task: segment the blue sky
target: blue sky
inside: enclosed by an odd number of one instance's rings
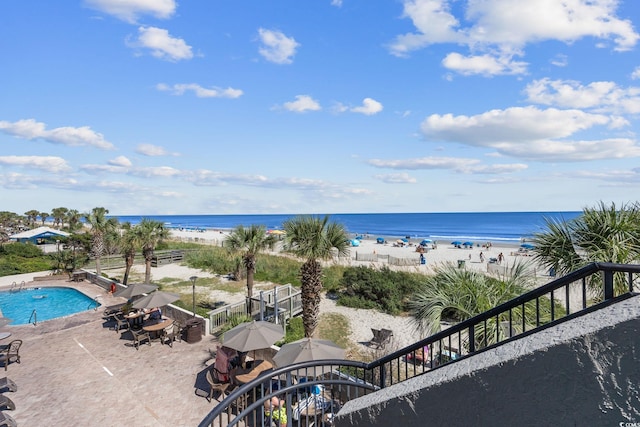
[[[83,211],[102,205],[113,214],[228,214],[581,210],[600,201],[620,203],[637,200],[640,188],[640,144],[638,140],[640,105],[640,5],[637,1],[593,0],[313,0],[226,0],[85,0],[54,2],[47,0],[7,0],[1,5],[0,32],[3,60],[0,69],[0,209],[21,213],[31,209],[46,211],[62,206]]]

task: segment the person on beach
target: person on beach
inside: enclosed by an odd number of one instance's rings
[[[483,252],[480,252],[479,256],[481,264],[482,263],[484,262],[484,256]]]

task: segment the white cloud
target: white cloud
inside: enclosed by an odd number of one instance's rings
[[[109,161],[108,160],[108,164],[115,166],[122,167],[131,167],[132,163],[127,157],[123,156],[119,156]]]
[[[374,175],[374,178],[386,183],[397,184],[413,184],[417,182],[417,179],[413,177],[406,173],[400,173],[398,174],[384,174]]]
[[[150,15],[156,18],[163,19],[170,18],[174,13],[176,8],[176,4],[174,0],[85,0],[85,3],[92,8],[114,16],[124,21],[131,23],[135,23],[140,15]]]
[[[69,171],[71,169],[65,160],[59,157],[53,156],[0,156],[0,165],[13,166],[17,166],[42,170],[53,173]]]
[[[139,144],[136,148],[136,152],[143,155],[152,157],[159,156],[178,155],[175,153],[170,153],[163,147],[158,146],[150,144]]]
[[[400,170],[434,170],[439,169],[452,170],[461,173],[488,174],[500,174],[517,172],[525,169],[529,166],[520,163],[510,164],[482,165],[480,160],[468,158],[440,157],[424,157],[399,160],[391,160],[371,159],[367,163],[378,168],[386,168]]]
[[[620,138],[585,140],[568,140],[572,135],[596,126],[617,126],[624,122],[619,117],[588,113],[578,110],[560,110],[552,108],[543,110],[533,107],[514,107],[503,110],[493,110],[474,116],[455,116],[451,114],[441,115],[435,114],[428,117],[423,121],[421,128],[427,140],[454,142],[477,147],[494,148],[499,154],[528,159],[562,162],[634,157],[640,156],[640,147],[632,139]]]
[[[293,57],[296,53],[296,49],[301,45],[292,37],[287,37],[281,32],[260,28],[258,31],[262,45],[259,49],[259,53],[267,60],[279,64],[289,64],[293,62]]]
[[[640,79],[640,65],[633,70],[633,71],[631,75],[631,78],[635,80],[636,79]]]
[[[550,60],[550,63],[555,66],[559,67],[563,67],[567,66],[569,61],[567,56],[563,54],[556,54],[555,57]]]
[[[163,60],[176,61],[190,59],[193,57],[192,48],[182,39],[172,37],[167,30],[155,27],[138,27],[138,39],[132,42],[128,42],[129,47],[150,49],[152,56]]]
[[[181,175],[182,173],[181,171],[172,167],[166,166],[161,166],[159,167],[152,167],[138,168],[132,169],[128,172],[130,175],[143,177],[147,178],[154,177],[173,177]]]
[[[307,95],[297,95],[295,101],[287,102],[283,104],[284,109],[289,111],[296,112],[300,113],[308,111],[318,111],[322,109],[319,103],[311,97]]]
[[[540,104],[572,108],[591,109],[602,112],[607,111],[636,114],[640,112],[640,87],[621,88],[615,82],[605,81],[593,82],[585,86],[579,82],[570,80],[553,80],[546,78],[545,79],[535,80],[526,86],[525,91],[529,101]]]
[[[19,138],[31,140],[36,139],[41,139],[52,143],[70,146],[91,146],[106,150],[114,149],[113,144],[105,140],[102,134],[96,133],[88,127],[81,127],[77,128],[71,127],[61,127],[47,130],[45,124],[34,119],[24,119],[13,123],[5,121],[0,121],[0,130],[7,134],[12,135]]]
[[[186,91],[191,91],[199,98],[237,98],[243,95],[243,91],[238,89],[228,88],[225,89],[216,87],[206,88],[194,83],[188,84],[175,84],[172,86],[162,83],[161,83],[156,86],[156,88],[161,91],[170,91],[174,95],[183,95]]]
[[[341,0],[331,0],[331,4],[332,6],[341,7],[343,3],[343,1]]]
[[[358,107],[354,107],[350,109],[351,112],[360,113],[367,115],[373,115],[378,113],[383,110],[383,105],[379,102],[371,98],[365,98],[363,101],[363,105]]]
[[[478,74],[488,76],[499,75],[522,74],[526,72],[527,62],[514,61],[510,55],[494,56],[488,54],[464,56],[456,52],[448,54],[443,60],[442,63],[445,68],[452,70],[464,75],[471,75]]]
[[[583,38],[593,38],[599,41],[613,41],[615,50],[629,50],[634,47],[640,37],[634,30],[631,21],[616,17],[617,1],[605,0],[572,0],[568,1],[542,0],[493,0],[457,2],[453,0],[404,0],[404,17],[411,19],[416,32],[399,35],[389,47],[391,53],[397,56],[406,56],[411,52],[435,43],[452,43],[468,46],[471,52],[469,58],[482,57],[478,52],[499,58],[521,52],[526,45],[543,41],[554,40],[569,44]],[[451,11],[453,5],[462,9],[465,21],[461,23]],[[513,71],[519,70],[523,64],[519,64]],[[456,57],[448,59],[456,63]]]

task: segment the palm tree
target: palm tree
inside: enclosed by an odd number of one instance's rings
[[[408,303],[409,311],[419,331],[424,335],[431,335],[439,331],[442,321],[460,322],[476,316],[525,293],[535,285],[535,278],[526,272],[525,264],[516,264],[502,277],[493,277],[474,270],[458,268],[451,263],[445,263],[435,268],[434,275],[426,276],[423,285],[411,298]],[[498,342],[498,326],[495,322],[509,322],[509,311],[495,318],[489,319],[486,323],[477,325],[475,331],[476,349]],[[540,322],[550,321],[550,300],[539,302]],[[531,305],[525,304],[525,325],[536,325],[535,304]],[[516,332],[521,332],[522,319],[520,310],[514,310],[511,315],[511,325]],[[561,308],[556,307],[556,314],[560,313]]]
[[[247,228],[241,225],[236,227],[225,241],[228,248],[234,251],[242,252],[242,263],[246,269],[247,275],[247,296],[250,300],[253,294],[254,277],[256,266],[256,256],[265,249],[273,249],[276,242],[275,236],[266,233],[266,227],[259,225],[252,225]]]
[[[125,260],[125,271],[123,280],[123,284],[127,286],[130,272],[134,262],[136,252],[139,245],[138,238],[135,228],[132,227],[130,222],[126,222],[122,224],[123,234],[120,239],[120,246],[122,254]]]
[[[107,218],[106,216],[109,212],[108,210],[102,207],[94,207],[91,213],[83,215],[85,219],[91,228],[90,232],[92,239],[92,252],[95,258],[96,266],[96,274],[101,275],[101,265],[100,261],[105,249],[105,235],[112,232],[117,227],[118,221],[116,218]]]
[[[39,215],[43,226],[45,225],[46,219],[51,215],[47,212],[40,212]]]
[[[320,297],[320,293],[322,289],[322,264],[318,261],[332,259],[333,251],[337,251],[339,255],[347,255],[349,251],[347,234],[343,225],[329,221],[328,215],[323,218],[311,216],[301,216],[286,221],[283,225],[285,232],[284,246],[286,250],[305,260],[301,268],[301,294],[305,337],[312,337],[318,324]]]
[[[69,231],[74,232],[81,228],[82,228],[81,220],[83,216],[77,209],[72,209],[67,211],[66,215],[66,219],[68,226]]]
[[[23,214],[27,217],[27,220],[30,226],[34,226],[35,223],[39,214],[39,211],[31,209]]]
[[[628,204],[622,204],[618,209],[614,203],[608,206],[601,202],[594,208],[584,208],[582,215],[570,221],[546,219],[547,231],[535,233],[531,243],[536,247],[532,250],[535,254],[534,260],[562,275],[566,274],[592,262],[606,262],[627,264],[640,262],[640,204],[636,203]],[[602,297],[602,288],[597,280],[591,282],[591,287],[597,297]],[[622,279],[618,278],[615,282],[616,292],[624,292],[626,285]]]
[[[142,247],[142,251],[145,262],[145,283],[150,283],[151,275],[151,264],[155,249],[158,244],[169,236],[168,230],[164,228],[163,222],[152,220],[144,217],[135,228],[135,232],[139,243]]]
[[[54,226],[58,228],[60,228],[64,225],[64,221],[66,217],[68,210],[68,208],[64,207],[60,207],[52,209],[52,215],[54,219]]]

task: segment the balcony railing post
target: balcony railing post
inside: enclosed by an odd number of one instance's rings
[[[607,300],[612,299],[614,296],[614,287],[613,272],[611,271],[604,271],[604,299]]]
[[[471,353],[475,352],[475,330],[474,325],[470,325],[468,331],[469,339],[468,337],[469,343],[468,342],[469,347],[469,353]]]

